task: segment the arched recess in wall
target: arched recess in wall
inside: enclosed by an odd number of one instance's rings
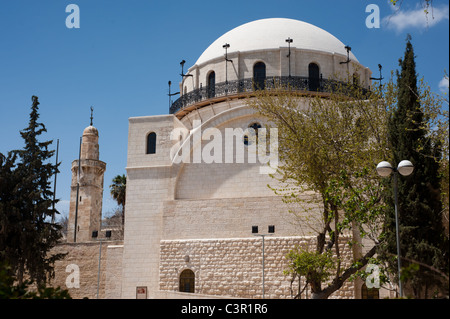
[[[151,132],[147,135],[146,144],[146,154],[155,154],[156,152],[156,140],[157,136],[155,132]]]
[[[320,70],[318,64],[314,63],[310,63],[308,67],[308,74],[309,82],[308,80],[309,86],[309,91],[313,91],[314,92],[319,90],[320,86]]]
[[[181,272],[179,279],[179,291],[181,292],[194,293],[195,291],[195,274],[192,270],[188,269],[186,269]]]
[[[223,183],[235,177],[235,172],[223,175],[221,173],[219,178],[215,178],[214,184],[202,183],[194,192],[192,187],[193,177],[195,180],[197,175],[192,175],[201,165],[191,165],[194,163],[184,162],[178,154],[173,160],[174,164],[176,162],[180,163],[178,172],[173,190],[173,199],[199,199],[208,194],[207,196],[222,196],[221,191],[231,192],[222,188]],[[202,123],[202,132],[213,127],[217,128],[227,124],[230,128],[230,118],[241,121],[242,120],[248,119],[248,123],[253,123],[255,120],[255,112],[253,108],[247,105],[243,105],[219,113]],[[188,153],[193,154],[194,152],[194,142],[193,138],[194,134],[191,134],[186,138],[190,140],[189,143]],[[240,168],[245,169],[248,167],[241,165],[235,165]],[[214,167],[214,165],[206,165],[209,167]]]
[[[253,81],[254,89],[257,90],[262,90],[265,88],[266,72],[266,67],[265,63],[261,62],[258,62],[254,64],[253,69]]]
[[[208,98],[216,97],[215,96],[215,73],[216,72],[212,71],[208,74],[207,81],[207,94]]]

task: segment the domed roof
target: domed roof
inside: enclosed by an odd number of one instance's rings
[[[96,128],[91,125],[87,127],[86,127],[83,132],[83,135],[97,135],[98,137],[98,132],[97,128]]]
[[[199,65],[207,61],[224,55],[225,52],[223,46],[226,43],[231,44],[228,53],[239,51],[241,52],[266,49],[277,49],[281,47],[287,47],[286,39],[289,37],[294,40],[290,47],[295,47],[298,49],[305,49],[322,51],[330,53],[338,53],[346,56],[347,52],[343,43],[338,39],[328,32],[311,24],[298,20],[282,18],[271,18],[258,20],[244,24],[231,30],[220,37],[209,46],[197,60],[196,64]],[[350,51],[350,59],[358,62],[355,56]]]

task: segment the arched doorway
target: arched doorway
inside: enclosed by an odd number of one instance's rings
[[[310,63],[308,67],[309,85],[309,91],[318,91],[320,87],[320,78],[319,67],[318,65],[314,63]]]
[[[361,298],[364,299],[379,299],[379,289],[375,288],[373,288],[369,289],[366,285],[365,283],[364,283],[361,288]]]
[[[266,65],[262,62],[258,62],[254,65],[253,70],[253,79],[254,89],[257,90],[262,90],[265,88],[266,72]]]
[[[215,96],[215,73],[213,70],[208,76],[207,94],[208,98],[216,97]]]
[[[179,280],[179,291],[181,292],[194,293],[195,291],[195,275],[193,271],[189,269],[185,269],[185,270],[181,272]]]

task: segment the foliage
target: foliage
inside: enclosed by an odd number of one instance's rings
[[[123,173],[123,175],[118,175],[113,178],[112,183],[110,186],[110,193],[113,198],[122,209],[122,225],[124,222],[125,211],[126,195],[126,177]]]
[[[326,282],[330,277],[335,267],[336,262],[336,258],[333,257],[330,251],[326,253],[322,254],[315,251],[311,252],[300,247],[295,250],[291,250],[286,257],[289,262],[289,268],[285,272],[285,274],[297,275],[305,277],[308,283],[311,282]]]
[[[386,142],[386,124],[387,116],[384,103],[377,91],[368,92],[347,82],[332,82],[333,87],[327,90],[334,92],[327,96],[316,95],[308,99],[303,99],[301,93],[281,87],[257,92],[256,97],[247,103],[272,122],[278,130],[280,163],[277,174],[272,175],[282,186],[270,186],[276,193],[282,195],[286,203],[315,204],[320,211],[320,219],[312,223],[308,222],[317,234],[317,243],[314,256],[328,256],[332,250],[336,257],[333,278],[326,288],[322,288],[323,278],[321,270],[309,275],[309,282],[314,297],[325,298],[342,286],[343,282],[367,263],[368,258],[374,255],[376,249],[372,249],[365,255],[360,257],[358,266],[342,269],[340,258],[341,250],[340,243],[344,241],[351,246],[354,242],[342,236],[347,232],[360,232],[360,236],[366,236],[376,241],[383,212],[380,200],[380,180],[374,169],[377,162],[385,158]],[[308,201],[301,195],[306,191],[312,191],[319,196]],[[314,262],[310,255],[299,255],[300,260]],[[318,214],[317,210],[307,216],[312,218]],[[292,262],[296,260],[292,254],[288,257]],[[291,263],[291,269],[300,269]],[[311,273],[318,268],[312,267]]]
[[[416,150],[421,154],[428,157],[432,157],[439,165],[440,189],[441,193],[442,209],[444,216],[444,224],[447,224],[447,237],[448,239],[449,207],[449,187],[450,183],[449,172],[449,107],[448,93],[442,95],[434,93],[422,77],[418,83],[418,88],[417,97],[421,104],[421,110],[426,120],[420,123],[420,128],[423,128],[427,133],[418,143]],[[425,155],[426,147],[429,144],[439,145],[440,154],[433,155],[429,153]],[[412,121],[413,112],[409,111],[408,116]],[[448,74],[444,75],[448,80]]]
[[[126,177],[123,173],[123,175],[118,175],[113,178],[112,183],[110,186],[110,192],[113,198],[113,199],[117,201],[118,205],[124,206],[125,204],[126,184]]]
[[[429,89],[419,90],[424,88],[423,83],[418,88],[417,77],[415,70],[414,51],[408,35],[404,58],[399,60],[401,71],[397,73],[397,85],[390,87],[391,93],[396,97],[389,106],[390,116],[388,121],[390,158],[395,166],[402,160],[406,159],[411,161],[415,167],[414,173],[407,177],[400,176],[398,180],[398,199],[400,250],[403,265],[409,269],[414,269],[411,265],[411,261],[427,265],[448,273],[448,239],[444,235],[442,198],[440,189],[442,176],[440,166],[442,159],[442,150],[448,147],[448,135],[446,147],[441,131],[446,129],[436,113],[438,100],[433,99]],[[392,263],[390,258],[386,258],[391,254],[397,254],[396,245],[393,194],[390,189],[383,197],[387,205],[385,228],[383,234],[384,242],[380,251],[380,256],[386,260],[393,274],[398,276],[396,268],[397,262]],[[429,267],[421,267],[416,271],[409,271],[407,281],[417,299],[427,294],[427,288],[440,284],[442,277],[438,279],[435,272],[431,272]],[[436,119],[438,124],[435,128],[431,126]]]
[[[433,0],[420,0],[420,2],[422,6],[424,9],[424,13],[427,14],[429,13],[429,9],[431,8],[433,4]],[[403,0],[390,0],[390,3],[394,6],[401,6],[403,2]]]
[[[71,299],[70,295],[68,290],[64,290],[59,287],[55,288],[51,287],[47,287],[44,285],[39,285],[36,289],[30,288],[34,285],[32,281],[26,280],[21,283],[17,283],[16,278],[10,275],[11,268],[2,263],[0,266],[0,299]]]
[[[53,199],[53,193],[50,186],[50,178],[57,173],[59,164],[52,164],[48,162],[54,152],[47,149],[53,141],[40,142],[37,137],[46,131],[44,124],[38,122],[39,115],[38,110],[38,98],[33,95],[29,126],[20,133],[25,143],[24,149],[11,151],[7,156],[0,154],[0,176],[1,180],[0,195],[0,261],[5,261],[10,265],[20,284],[22,284],[26,274],[39,284],[45,283],[48,278],[54,276],[53,263],[64,256],[59,254],[53,255],[48,254],[61,237],[60,226],[49,221],[53,215],[59,213],[51,207],[57,202]]]
[[[381,196],[382,192],[378,183],[374,183],[370,172],[367,167],[355,172],[351,175],[342,170],[338,179],[332,179],[329,186],[324,193],[324,201],[330,203],[331,206],[340,208],[339,220],[336,225],[336,231],[343,233],[346,230],[357,229],[358,233],[362,238],[367,237],[374,242],[379,242],[378,235],[380,233],[384,215],[384,204],[381,200]],[[354,243],[349,242],[350,246]]]

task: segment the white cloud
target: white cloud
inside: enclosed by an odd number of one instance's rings
[[[440,22],[445,20],[449,20],[449,5],[445,5],[440,7],[433,7],[428,9],[428,14],[425,15],[424,8],[418,8],[414,10],[409,10],[393,9],[395,10],[393,14],[384,18],[383,18],[382,22],[385,27],[396,30],[397,32],[401,32],[407,29],[415,28],[424,29],[432,27]]]
[[[442,93],[445,93],[449,91],[449,78],[446,76],[444,76],[439,83],[439,88]]]

